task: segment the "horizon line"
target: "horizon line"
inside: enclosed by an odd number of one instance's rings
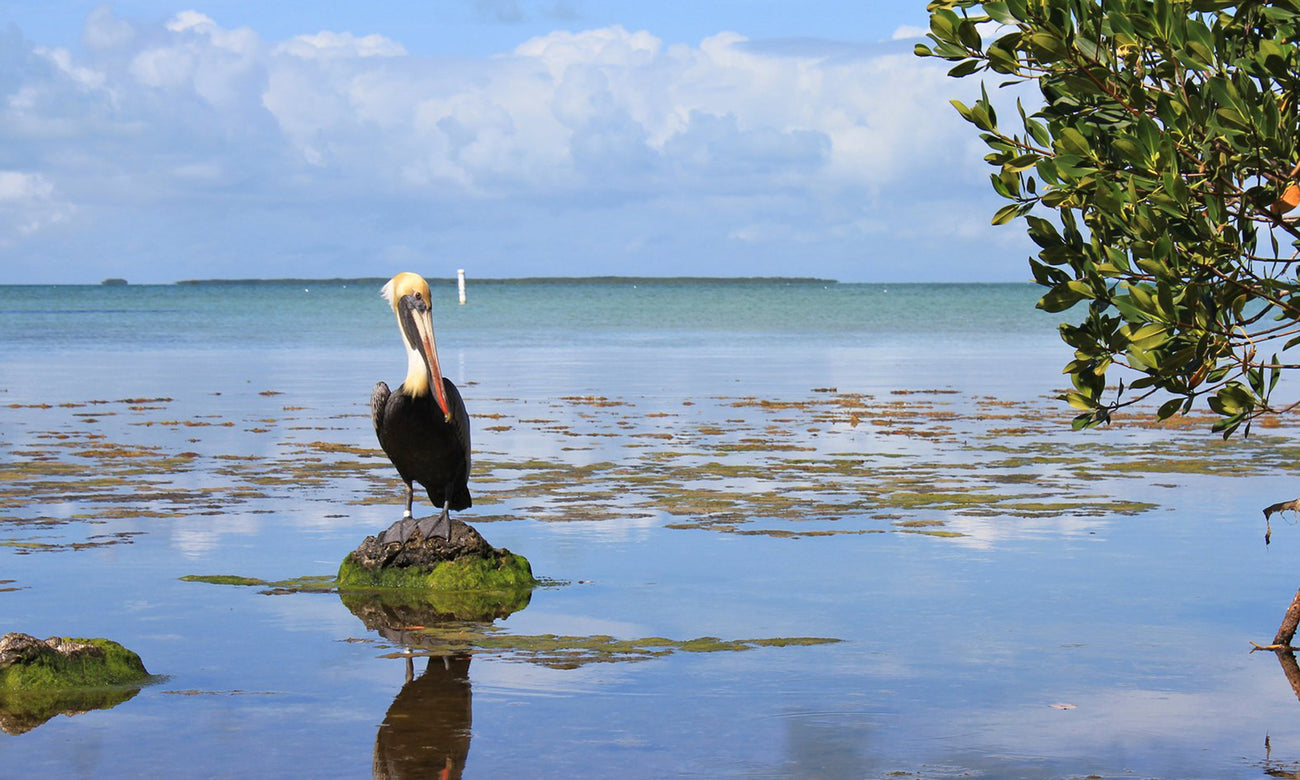
[[[963,280],[941,281],[909,280],[847,282],[832,278],[792,276],[651,276],[594,275],[579,276],[466,277],[468,284],[498,284],[519,283],[542,284],[602,283],[617,284],[637,283],[652,284],[715,283],[809,284],[936,285],[969,285],[1034,284],[1033,280]],[[388,278],[377,276],[359,276],[355,277],[317,277],[225,278],[184,279],[167,282],[150,282],[132,283],[122,277],[110,277],[98,282],[0,282],[0,286],[14,287],[29,286],[178,286],[280,284],[382,284]],[[457,277],[425,276],[433,284],[457,284]]]

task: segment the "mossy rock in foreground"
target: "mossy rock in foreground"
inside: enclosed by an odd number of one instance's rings
[[[377,589],[396,589],[453,592],[493,591],[502,592],[529,590],[536,584],[529,562],[523,557],[504,549],[493,548],[471,527],[459,521],[453,521],[450,541],[437,536],[426,539],[417,534],[404,541],[381,541],[372,535],[345,558],[338,572],[337,585],[340,591]]]
[[[116,642],[100,638],[68,638],[52,637],[43,641],[22,633],[9,633],[0,638],[0,692],[102,687],[144,682],[150,677],[139,656]]]
[[[34,729],[58,714],[73,715],[96,709],[108,709],[133,697],[151,677],[137,654],[110,640],[95,638],[71,638],[53,637],[43,640],[21,633],[9,633],[0,638],[0,731],[10,734],[20,734]]]

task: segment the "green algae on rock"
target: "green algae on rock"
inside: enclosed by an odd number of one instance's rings
[[[405,541],[383,541],[371,535],[341,563],[336,583],[340,591],[378,589],[410,589],[447,592],[507,592],[531,589],[537,582],[526,559],[505,549],[492,548],[473,528],[458,520],[452,520],[450,540],[436,535],[424,538],[418,531]]]
[[[341,564],[337,580],[339,591],[374,589],[411,589],[454,592],[528,590],[536,584],[529,562],[524,557],[501,549],[497,555],[487,558],[467,556],[439,563],[429,568],[414,565],[374,569],[365,567],[350,555]]]
[[[138,655],[113,641],[100,638],[52,637],[43,641],[26,634],[14,632],[0,637],[0,692],[12,692],[41,689],[101,687],[137,683],[147,680],[150,676]]]
[[[507,550],[493,548],[469,526],[455,520],[452,542],[437,538],[426,540],[416,536],[406,542],[382,544],[372,535],[343,560],[336,576],[308,576],[276,581],[231,574],[184,575],[181,581],[264,588],[267,594],[306,592],[336,592],[353,595],[373,591],[404,591],[430,610],[463,619],[465,615],[494,614],[505,608],[505,615],[526,605],[532,588],[541,583],[533,576],[528,559]]]
[[[73,638],[57,637],[41,640],[26,634],[14,632],[0,637],[0,731],[10,734],[20,734],[35,728],[59,714],[75,715],[93,709],[107,709],[133,697],[151,677],[137,654],[110,640],[98,638]]]

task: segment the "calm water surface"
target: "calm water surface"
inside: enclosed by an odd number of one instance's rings
[[[1273,656],[1248,654],[1250,640],[1269,640],[1296,586],[1300,531],[1281,520],[1265,548],[1260,506],[1298,495],[1288,463],[1238,471],[1293,439],[1287,426],[1226,446],[1207,433],[1121,428],[1075,435],[1052,393],[1068,355],[1030,287],[783,284],[478,284],[471,281],[469,305],[457,307],[452,286],[434,312],[444,372],[461,386],[475,421],[476,507],[463,515],[496,545],[524,554],[551,584],[489,630],[505,635],[685,639],[835,638],[839,643],[565,663],[526,651],[417,652],[409,667],[399,638],[369,629],[335,594],[281,594],[179,581],[186,574],[238,574],[272,580],[332,573],[347,552],[400,514],[396,475],[381,467],[297,474],[291,465],[332,449],[375,447],[365,404],[375,379],[399,382],[406,360],[376,284],[0,288],[0,466],[9,482],[0,519],[0,631],[111,637],[137,651],[160,680],[113,708],[54,718],[21,734],[0,734],[0,775],[422,777],[448,764],[466,777],[1073,777],[1259,777],[1300,768],[1300,704]],[[771,475],[727,471],[730,495],[760,496],[725,524],[694,504],[714,462],[718,471],[756,464]],[[891,506],[802,513],[774,501],[789,490],[846,502],[893,479]],[[981,505],[903,501],[949,481],[997,499]],[[1141,469],[1083,469],[1069,454],[1098,459],[1141,458]],[[183,466],[118,469],[124,459],[184,454]],[[37,474],[49,462],[111,465],[62,477]],[[861,462],[872,472],[816,478],[818,464]],[[529,478],[541,462],[562,465],[573,479]],[[96,455],[105,444],[136,448],[145,455]],[[1028,502],[1052,500],[1070,508],[1031,512]],[[1035,455],[1012,467],[1003,457],[1009,448]],[[836,410],[861,402],[860,422]],[[791,479],[802,463],[814,485]]]

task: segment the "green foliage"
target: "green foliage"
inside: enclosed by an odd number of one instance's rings
[[[1077,311],[1059,332],[1075,355],[1065,369],[1074,387],[1063,399],[1079,410],[1076,428],[1109,422],[1112,412],[1162,391],[1173,396],[1158,406],[1158,418],[1189,411],[1200,398],[1221,417],[1213,427],[1226,437],[1260,415],[1282,411],[1268,400],[1283,371],[1300,367],[1277,357],[1300,339],[1300,229],[1279,203],[1300,170],[1298,95],[1300,83],[1300,1],[1276,0],[1269,3],[1207,0],[932,0],[929,43],[917,45],[917,55],[949,60],[954,78],[978,74],[997,79],[998,86],[1033,84],[1042,96],[1041,107],[1031,112],[1016,100],[1015,129],[1005,129],[983,84],[977,101],[952,103],[988,146],[993,190],[1009,201],[992,216],[995,225],[1022,218],[1039,253],[1029,261],[1034,280],[1047,290],[1037,305],[1050,312]],[[1128,384],[1105,381],[1112,366],[1129,367],[1140,375]]]

